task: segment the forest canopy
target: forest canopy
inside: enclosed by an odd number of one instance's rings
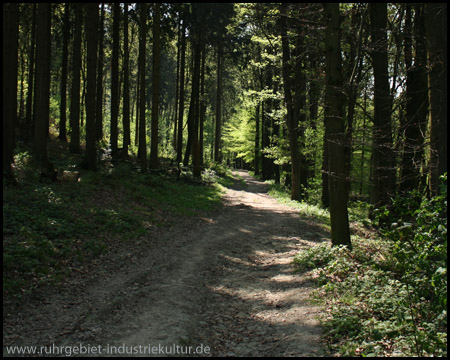
[[[10,173],[14,146],[19,142],[33,143],[35,157],[46,163],[46,132],[68,142],[72,152],[85,151],[85,167],[96,170],[96,154],[102,146],[109,145],[113,154],[138,155],[145,160],[150,149],[150,167],[159,168],[159,157],[194,166],[197,177],[205,162],[238,162],[266,178],[292,185],[292,198],[299,200],[305,199],[309,185],[321,177],[326,185],[330,165],[343,168],[334,172],[344,178],[350,194],[369,199],[374,205],[387,204],[394,194],[415,189],[437,195],[440,177],[446,170],[446,8],[444,4],[388,4],[384,5],[342,4],[338,7],[318,4],[177,4],[165,3],[149,6],[138,4],[41,4],[4,4],[4,172]],[[343,164],[328,160],[329,148],[334,144],[339,155],[332,151]],[[324,187],[323,204],[328,207],[329,195]]]

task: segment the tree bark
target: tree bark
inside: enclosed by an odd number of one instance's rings
[[[329,182],[329,176],[328,178],[329,170],[329,162],[328,139],[328,135],[325,130],[323,138],[323,148],[322,171],[322,186],[321,203],[323,208],[329,208],[330,203]]]
[[[72,89],[71,92],[70,121],[71,130],[70,145],[70,151],[73,153],[80,153],[80,131],[79,127],[80,113],[80,83],[81,61],[81,46],[82,24],[82,16],[83,4],[79,3],[75,3],[75,25],[73,49]]]
[[[60,113],[59,134],[58,138],[63,142],[67,142],[66,117],[67,101],[67,79],[68,57],[68,44],[70,33],[69,34],[70,26],[69,16],[70,10],[70,5],[66,2],[65,7],[63,30],[63,38],[62,61],[62,65],[60,93]]]
[[[347,183],[345,176],[346,172],[345,157],[345,133],[344,110],[345,98],[343,92],[343,80],[341,58],[340,35],[340,16],[338,3],[327,3],[323,5],[326,24],[325,37],[326,84],[325,107],[325,130],[327,135],[328,147],[328,172],[330,207],[331,233],[333,246],[342,245],[351,246],[347,205],[348,200]]]
[[[193,35],[192,47],[193,53],[193,73],[192,80],[191,99],[190,103],[187,123],[188,129],[188,136],[184,160],[183,162],[184,166],[188,166],[191,151],[193,154],[193,161],[198,154],[194,155],[194,152],[198,152],[198,137],[199,93],[200,67],[200,58],[201,60],[199,35],[195,32]],[[197,162],[196,166],[198,171],[199,163]],[[200,176],[197,172],[195,176]]]
[[[176,153],[177,151],[178,119],[178,111],[179,95],[180,73],[181,38],[181,15],[178,20],[177,27],[177,34],[178,38],[177,43],[177,60],[176,83],[175,95],[174,114],[174,121],[173,119],[174,127],[172,145]]]
[[[19,20],[18,3],[3,3],[3,52],[4,56],[3,61],[3,173],[8,177],[12,176],[11,165],[13,161],[14,137],[14,129],[17,119],[17,84],[18,62],[18,40]]]
[[[139,55],[138,57],[138,67],[136,85],[136,93],[135,91],[136,97],[136,107],[135,128],[135,146],[138,146],[139,142],[139,128],[140,124],[139,120],[140,116],[140,81],[141,75],[140,77],[140,72]],[[139,149],[138,151],[138,158],[139,156]]]
[[[25,102],[24,90],[25,76],[25,52],[21,50],[20,55],[20,86],[19,105],[19,109],[17,127],[19,131],[19,135],[23,140],[23,134],[26,132],[25,127],[26,125],[24,120]]]
[[[273,109],[273,99],[269,98],[263,101],[262,121],[262,150],[271,147],[271,136],[273,131],[271,118],[269,115]],[[262,158],[262,175],[264,180],[273,179],[274,177],[274,166],[273,159],[269,158],[265,152],[263,151]],[[265,66],[264,73],[265,87],[273,91],[273,65],[269,63]],[[291,115],[292,113],[292,107],[291,110]]]
[[[281,27],[282,49],[283,64],[282,69],[284,84],[285,101],[287,110],[287,123],[291,162],[291,199],[294,200],[301,201],[302,199],[301,193],[300,168],[300,156],[298,144],[299,117],[295,115],[294,100],[292,95],[293,85],[293,81],[291,77],[293,70],[290,64],[291,60],[289,45],[289,39],[287,34],[286,11],[286,4],[282,3],[280,10],[281,14],[280,23]]]
[[[401,172],[400,191],[404,193],[418,189],[421,182],[421,168],[424,156],[424,135],[426,131],[426,122],[428,110],[428,103],[426,63],[425,25],[424,22],[424,4],[415,4],[414,29],[415,51],[414,66],[412,63],[412,45],[411,28],[408,28],[411,22],[409,18],[411,12],[410,5],[406,15],[405,22],[408,26],[405,30],[405,64],[407,68],[406,93],[406,109],[405,120],[402,125],[402,130],[404,133],[404,140],[401,163]]]
[[[201,82],[200,89],[200,98],[199,133],[199,154],[200,158],[199,160],[201,168],[204,163],[204,126],[206,111],[205,85],[205,76],[206,54],[206,41],[203,41],[202,48],[201,78],[200,81]]]
[[[120,100],[119,95],[119,61],[120,39],[120,4],[115,2],[113,12],[113,28],[112,41],[113,41],[111,73],[111,105],[110,140],[112,157],[115,157],[118,149],[118,120]]]
[[[320,71],[318,64],[316,62],[316,57],[310,59],[310,68],[312,72],[312,77],[309,82],[309,89],[308,93],[309,99],[309,109],[308,107],[309,122],[314,130],[316,130],[317,126],[319,110],[319,106],[320,94],[321,88],[318,82]],[[315,178],[316,166],[316,153],[314,153],[314,158],[309,160],[309,168],[310,170],[308,176],[313,179]]]
[[[179,164],[182,160],[183,129],[184,107],[184,92],[185,70],[186,43],[186,21],[184,18],[181,30],[181,53],[180,76],[180,88],[179,103],[178,126],[177,153],[177,163]]]
[[[103,47],[104,29],[104,14],[105,12],[104,7],[104,3],[102,3],[101,8],[101,13],[99,25],[98,54],[98,59],[97,82],[97,91],[96,98],[97,96],[96,107],[96,140],[100,141],[103,137],[103,67],[104,51]]]
[[[159,168],[158,149],[158,123],[159,109],[160,65],[160,7],[159,3],[154,3],[153,39],[153,84],[151,122],[151,141],[150,164],[150,168],[155,169]]]
[[[393,150],[391,117],[392,105],[392,98],[390,94],[388,68],[387,37],[387,3],[370,3],[369,7],[372,44],[371,54],[374,74],[374,100],[373,153],[373,161],[371,199],[371,203],[376,207],[390,204],[390,199],[394,196],[395,186],[395,158]]]
[[[301,21],[299,18],[295,23],[296,39],[293,53],[295,64],[294,83],[292,87],[293,91],[293,109],[294,113],[293,118],[296,128],[297,138],[299,160],[298,169],[300,188],[300,196],[301,200],[305,200],[308,183],[308,171],[306,157],[304,153],[305,149],[304,132],[306,125],[306,116],[307,112],[306,99],[306,79],[304,66],[301,59],[305,56],[305,46]],[[296,4],[299,11],[304,11],[304,5]]]
[[[97,171],[96,131],[96,81],[97,58],[98,16],[98,3],[88,3],[86,6],[86,23],[85,23],[87,43],[87,75],[86,98],[86,151],[84,164],[88,170]]]
[[[218,43],[217,60],[217,75],[216,112],[216,128],[215,132],[214,153],[214,161],[217,163],[221,163],[222,161],[221,142],[222,136],[222,122],[221,118],[222,86],[222,47],[223,47],[222,43]]]
[[[123,150],[125,155],[128,155],[128,148],[131,143],[130,132],[130,102],[129,69],[129,56],[128,23],[128,3],[124,3],[124,43],[124,50],[123,73]]]
[[[194,99],[193,120],[193,129],[192,133],[193,139],[192,145],[193,165],[193,177],[200,177],[201,173],[200,162],[200,152],[199,135],[200,111],[200,81],[201,59],[201,53],[202,45],[200,39],[197,39],[197,41],[194,58],[193,88],[192,89]],[[197,35],[200,37],[200,34]]]
[[[145,107],[145,75],[146,53],[146,33],[147,7],[146,3],[140,3],[140,31],[139,54],[139,63],[140,85],[140,98],[139,103],[140,107],[139,126],[139,155],[141,168],[141,172],[147,172],[146,135],[146,130]]]
[[[254,165],[255,175],[259,175],[260,171],[259,167],[260,157],[260,103],[258,99],[255,108],[255,156]]]
[[[34,136],[34,143],[33,147],[36,160],[40,163],[42,167],[47,167],[48,163],[47,152],[47,144],[50,98],[50,73],[51,51],[51,5],[48,3],[41,3],[38,5],[37,16],[36,42],[36,93],[37,98],[36,107],[36,122]]]
[[[28,77],[28,86],[26,108],[26,130],[24,134],[24,138],[25,142],[29,142],[32,136],[34,127],[33,122],[33,97],[35,90],[33,92],[34,86],[34,77],[35,71],[34,67],[35,63],[35,39],[36,21],[36,17],[37,5],[35,2],[33,5],[33,11],[31,27],[31,35],[30,46],[28,58],[29,58]]]
[[[425,16],[426,18],[426,29],[428,44],[429,85],[430,117],[430,188],[432,196],[439,194],[439,176],[444,174],[447,170],[447,3],[427,3]]]

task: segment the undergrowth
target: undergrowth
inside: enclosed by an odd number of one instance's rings
[[[326,209],[321,208],[321,207],[314,203],[302,201],[302,202],[291,200],[290,195],[284,186],[277,184],[272,180],[266,181],[270,186],[268,194],[273,197],[279,202],[286,205],[290,206],[299,210],[300,215],[312,218],[320,223],[329,229],[330,225],[329,211]]]
[[[77,166],[81,161],[80,156],[70,154],[66,145],[52,140],[49,144],[49,157],[59,171],[80,171],[80,181],[53,181],[41,177],[39,165],[34,164],[28,147],[18,146],[14,166],[14,175],[17,183],[13,184],[3,181],[3,296],[19,296],[44,283],[53,283],[67,277],[72,270],[106,253],[117,244],[127,244],[131,245],[154,228],[172,226],[181,216],[189,218],[217,208],[221,203],[223,188],[218,184],[222,178],[205,174],[205,181],[200,182],[190,181],[188,175],[178,180],[166,172],[141,174],[131,161],[102,164],[98,172],[81,171]]]
[[[353,250],[349,251],[346,247],[331,247],[327,244],[318,245],[298,254],[293,261],[300,271],[307,271],[320,287],[315,292],[315,298],[326,310],[321,319],[327,341],[331,350],[343,356],[447,356],[447,193],[445,184],[440,195],[430,200],[422,198],[416,194],[397,198],[390,209],[379,209],[377,220],[382,238],[370,239],[352,237]]]

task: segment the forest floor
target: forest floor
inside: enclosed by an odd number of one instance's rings
[[[281,204],[267,194],[268,185],[249,176],[246,171],[239,170],[234,173],[246,182],[237,179],[224,195],[224,206],[206,216],[187,219],[174,219],[175,225],[164,230],[156,229],[135,248],[126,248],[109,255],[88,272],[80,272],[63,285],[52,291],[39,292],[19,305],[4,307],[3,356],[8,355],[5,346],[35,346],[40,355],[65,355],[78,352],[82,355],[123,356],[175,355],[232,356],[323,356],[327,355],[326,346],[321,341],[321,330],[317,317],[319,310],[308,299],[314,285],[303,274],[296,273],[292,261],[294,254],[319,242],[329,241],[327,232],[320,226],[299,217],[297,210]]]

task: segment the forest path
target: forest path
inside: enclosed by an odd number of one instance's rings
[[[325,356],[325,347],[320,342],[321,329],[316,319],[317,309],[307,301],[312,285],[304,276],[293,271],[292,258],[299,250],[309,247],[314,242],[325,240],[329,235],[320,227],[301,219],[295,209],[282,205],[266,194],[267,185],[252,178],[246,171],[238,170],[234,173],[240,176],[247,185],[238,180],[226,193],[223,208],[211,217],[192,224],[180,224],[172,229],[158,232],[158,236],[149,242],[147,253],[137,258],[127,259],[127,254],[117,254],[110,260],[117,265],[117,261],[124,261],[120,269],[99,273],[98,277],[86,282],[72,283],[70,290],[50,295],[38,309],[27,309],[28,313],[22,313],[16,329],[16,339],[5,339],[17,345],[77,346],[82,344],[93,351],[100,345],[101,355],[114,356],[113,345],[121,356],[185,355],[189,346],[192,352],[209,350],[211,356]]]

